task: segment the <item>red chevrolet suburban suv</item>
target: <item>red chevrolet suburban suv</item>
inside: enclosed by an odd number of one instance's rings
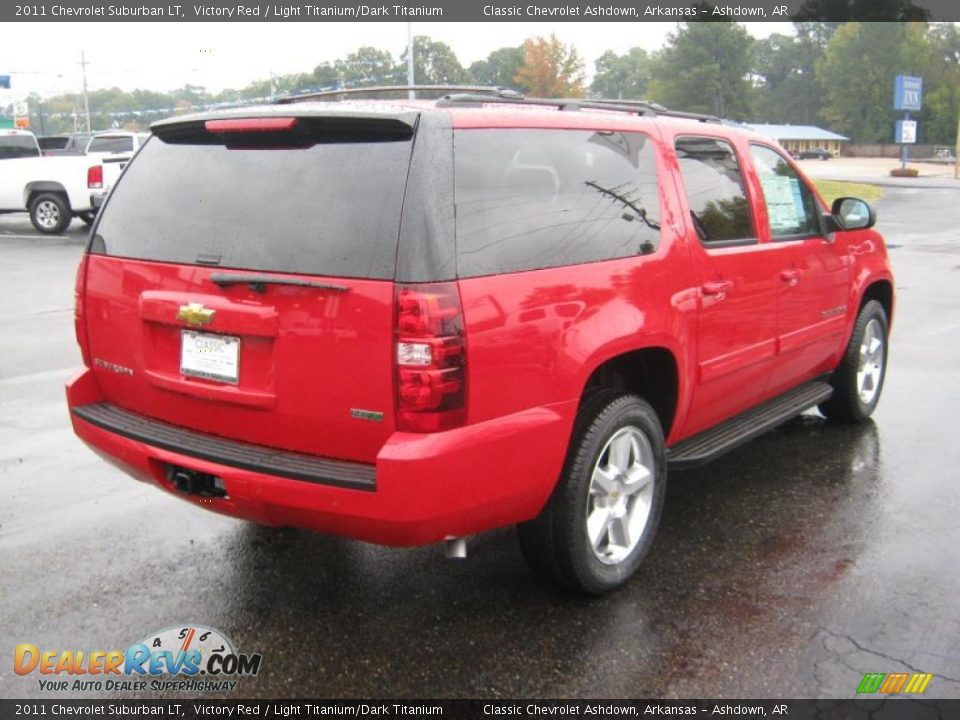
[[[444,542],[458,555],[470,534],[518,523],[522,552],[535,568],[571,588],[594,594],[617,588],[633,574],[652,544],[664,500],[668,471],[703,463],[814,406],[839,421],[862,421],[873,412],[882,390],[893,301],[892,273],[872,209],[860,199],[840,198],[830,210],[780,146],[737,125],[639,102],[523,98],[513,92],[452,91],[438,100],[324,102],[308,98],[161,121],[115,187],[93,227],[76,282],[76,333],[85,366],[66,387],[72,423],[80,438],[127,473],[205,508],[269,525],[288,525],[395,546]]]

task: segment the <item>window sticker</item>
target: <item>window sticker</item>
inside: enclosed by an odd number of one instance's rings
[[[798,218],[804,217],[804,211],[799,182],[795,177],[787,177],[763,173],[761,180],[767,205],[770,227],[773,232],[780,230],[795,230],[798,225]]]

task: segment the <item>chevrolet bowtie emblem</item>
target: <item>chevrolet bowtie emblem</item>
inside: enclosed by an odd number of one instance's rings
[[[209,324],[212,321],[215,314],[215,310],[205,309],[201,303],[190,303],[180,307],[176,318],[182,320],[192,326],[200,326]]]

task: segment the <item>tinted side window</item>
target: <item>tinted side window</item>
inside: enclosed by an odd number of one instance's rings
[[[66,136],[49,136],[37,138],[38,145],[42,150],[57,149],[62,149],[66,148],[70,140],[70,138]]]
[[[38,145],[32,136],[20,136],[12,135],[10,136],[0,137],[0,159],[10,159],[39,156]]]
[[[781,155],[773,150],[764,146],[752,145],[750,150],[754,166],[761,184],[767,209],[771,233],[773,239],[818,235],[821,231],[818,217],[817,204],[811,191],[801,180],[795,171]]]
[[[133,139],[128,136],[113,137],[109,136],[92,138],[87,149],[88,152],[132,152],[133,148]]]
[[[455,132],[455,177],[458,274],[465,277],[593,262],[636,255],[648,244],[655,248],[659,242],[661,212],[654,148],[649,138],[641,133],[519,129],[515,130],[463,130]]]
[[[709,243],[750,239],[755,237],[750,210],[737,157],[732,147],[726,142],[712,138],[700,137],[683,137],[676,140],[675,146],[680,169],[694,225],[702,242]]]

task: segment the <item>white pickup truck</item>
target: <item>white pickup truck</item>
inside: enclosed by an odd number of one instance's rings
[[[103,168],[99,159],[85,156],[62,156],[42,157],[38,143],[32,133],[20,130],[0,130],[0,213],[29,211],[31,221],[36,230],[45,234],[57,234],[66,229],[74,216],[89,224],[96,213],[90,196],[104,188]]]
[[[99,209],[109,192],[132,157],[149,137],[150,133],[144,133],[128,131],[107,131],[94,134],[87,143],[86,154],[91,161],[100,163],[102,167],[101,176],[101,189],[92,195],[91,200],[95,211]]]
[[[94,134],[89,140],[86,146],[86,154],[104,157],[112,156],[116,157],[125,156],[128,160],[149,137],[149,133],[126,131],[107,131]]]

